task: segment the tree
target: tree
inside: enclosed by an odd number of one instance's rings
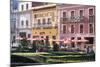
[[[36,41],[33,41],[32,47],[32,51],[35,52],[36,52],[37,48]]]
[[[45,47],[46,51],[49,51],[51,49],[49,40],[47,38],[45,42]]]
[[[22,39],[21,42],[21,46],[20,46],[22,51],[24,51],[28,49],[28,42],[26,38],[24,39]]]
[[[55,42],[53,42],[53,51],[59,51],[59,45]]]

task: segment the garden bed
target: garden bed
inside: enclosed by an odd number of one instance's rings
[[[13,55],[17,55],[27,57],[31,59],[32,59],[36,58],[34,59],[40,62],[39,63],[49,64],[50,62],[50,64],[55,63],[69,63],[80,62],[91,61],[95,61],[95,54],[87,54],[89,55],[81,53],[76,52],[78,53],[74,52],[39,52],[37,53],[13,53]]]

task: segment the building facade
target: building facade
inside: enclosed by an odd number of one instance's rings
[[[68,4],[70,5],[60,5],[58,9],[60,14],[59,21],[59,33],[60,39],[64,39],[69,38],[71,40],[75,40],[73,39],[78,40],[85,39],[89,41],[84,45],[79,45],[81,44],[83,43],[77,42],[73,43],[69,46],[75,48],[77,48],[78,47],[82,49],[83,48],[87,48],[85,47],[91,46],[91,47],[95,45],[95,8],[94,6],[86,5],[76,5],[72,4],[74,5]]]
[[[54,39],[57,40],[67,40],[65,39],[74,40],[80,40],[84,39],[89,41],[84,43],[80,42],[75,42],[70,44],[70,47],[73,48],[78,48],[83,49],[88,47],[92,47],[95,46],[95,6],[87,5],[70,4],[55,4],[45,3],[29,2],[24,1],[26,2],[21,1],[23,2],[19,2],[18,7],[18,13],[17,11],[18,18],[16,24],[16,37],[20,37],[33,38],[33,39],[36,38],[42,38],[46,39],[46,37],[49,41],[52,48],[52,44]],[[62,44],[60,41],[58,44]]]
[[[30,11],[32,3],[30,2],[23,2],[19,1],[18,6],[18,10],[17,15],[18,13],[18,17],[16,25],[16,37],[20,37],[24,38],[22,37],[31,38],[31,33],[32,35],[31,30],[32,30],[31,21],[31,11]]]
[[[16,24],[16,38],[19,37],[23,38],[23,37],[27,38],[31,38],[32,36],[32,10],[34,7],[47,4],[48,3],[37,2],[31,1],[33,2],[29,1],[20,1],[22,0],[18,1],[18,9],[17,13],[18,17]]]
[[[50,40],[50,44],[52,44],[52,40],[58,38],[57,24],[57,15],[56,10],[57,12],[56,8],[56,4],[52,4],[48,5],[45,5],[37,7],[36,6],[33,10],[32,17],[33,18],[32,23],[33,23],[32,26],[33,24],[32,33],[33,38],[38,38],[36,37],[41,38],[48,38]]]

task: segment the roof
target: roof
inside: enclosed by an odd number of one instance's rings
[[[48,4],[46,5],[38,6],[31,8],[34,10],[45,8],[52,7],[56,6],[58,4]]]

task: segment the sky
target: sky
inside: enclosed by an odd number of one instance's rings
[[[18,0],[10,0],[12,1],[12,5],[11,5],[13,9],[17,9],[18,5]]]

